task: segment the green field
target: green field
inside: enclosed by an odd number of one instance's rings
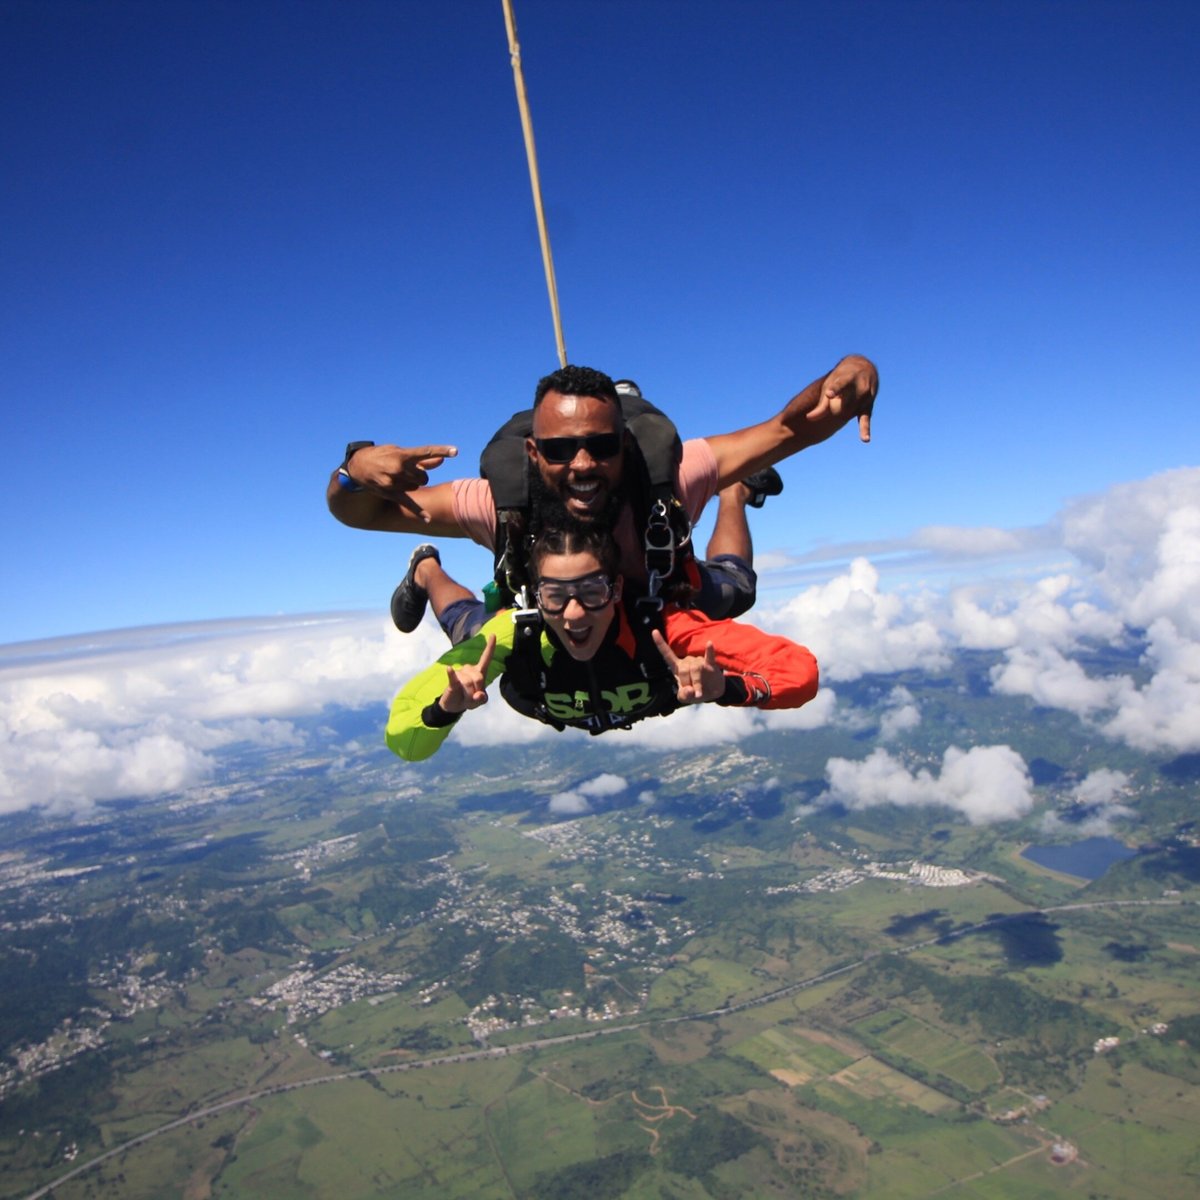
[[[855,1027],[856,1032],[867,1034],[889,1049],[963,1085],[971,1092],[980,1092],[999,1081],[1000,1073],[993,1060],[973,1046],[967,1045],[951,1034],[916,1017],[892,1008],[857,1023]]]
[[[846,1053],[843,1049],[803,1036],[800,1032],[781,1028],[772,1028],[732,1047],[732,1052],[739,1054],[773,1075],[782,1082],[792,1084],[807,1083],[816,1078],[829,1076],[851,1064],[857,1056]]]
[[[10,896],[0,943],[10,995],[31,979],[27,1009],[8,1009],[10,1087],[0,1107],[0,1199],[22,1200],[55,1180],[54,1200],[289,1200],[371,1200],[376,1197],[687,1200],[796,1196],[866,1198],[1099,1196],[1114,1200],[1200,1195],[1200,1022],[1200,892],[1183,867],[1124,867],[1092,886],[1027,872],[1010,856],[1028,829],[983,829],[902,811],[799,818],[781,801],[759,818],[732,785],[692,801],[696,778],[765,781],[785,772],[789,743],[749,741],[706,757],[655,755],[639,777],[636,755],[615,750],[635,787],[655,785],[654,799],[560,823],[545,817],[546,796],[566,785],[564,759],[530,759],[520,783],[431,775],[397,801],[393,784],[334,790],[327,773],[264,796],[261,760],[247,770],[246,799],[210,807],[144,806],[133,819],[59,831],[69,863],[89,836],[112,850],[106,871]],[[866,854],[987,869],[996,877],[949,889],[865,877],[840,890],[802,891],[804,882],[861,864]],[[96,1024],[103,1003],[103,1043],[42,1073],[15,1074],[30,1044]],[[122,1012],[123,995],[153,984],[155,999]],[[1122,1038],[1107,1056],[1092,1051],[1099,1036]],[[1050,1161],[1057,1144],[1071,1146],[1071,1162]],[[811,778],[808,763],[781,790]]]

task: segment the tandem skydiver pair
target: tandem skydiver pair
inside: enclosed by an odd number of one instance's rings
[[[752,606],[756,593],[746,509],[783,489],[772,463],[825,439],[853,418],[866,442],[878,379],[872,363],[853,355],[796,395],[776,417],[732,434],[680,442],[670,421],[642,399],[635,385],[583,367],[566,367],[539,381],[532,413],[516,414],[484,453],[481,477],[428,487],[428,473],[457,452],[451,445],[411,449],[352,442],[326,493],[333,514],[353,527],[471,537],[495,552],[494,592],[511,608],[498,623],[477,598],[446,575],[432,546],[418,546],[392,606],[399,627],[416,628],[428,597],[455,647],[436,670],[445,687],[419,710],[431,721],[411,736],[411,697],[430,688],[427,671],[399,694],[389,726],[389,744],[432,752],[444,739],[448,718],[484,702],[486,682],[503,673],[502,693],[520,711],[558,726],[575,725],[600,732],[701,701],[793,708],[816,694],[816,664],[808,650],[728,620]],[[718,518],[703,563],[692,554],[691,526],[714,493],[719,496]],[[769,642],[769,672],[754,666]]]

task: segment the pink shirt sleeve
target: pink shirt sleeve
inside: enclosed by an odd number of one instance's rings
[[[692,521],[696,522],[709,500],[715,495],[718,476],[717,461],[706,439],[691,439],[683,443],[683,454],[677,474],[677,495]]]
[[[489,549],[495,550],[496,525],[495,512],[490,482],[480,478],[452,480],[454,514],[465,534],[473,541]]]

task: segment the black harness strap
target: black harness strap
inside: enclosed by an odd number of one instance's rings
[[[536,609],[514,611],[513,618],[517,631],[501,682],[501,693],[510,706],[561,731],[570,723],[594,735],[620,728],[627,728],[646,717],[669,713],[677,706],[675,681],[652,638],[653,630],[663,631],[662,606],[660,601],[656,606],[635,611],[625,610],[635,641],[635,650],[631,659],[632,669],[650,685],[650,697],[646,707],[633,714],[617,714],[605,709],[601,697],[605,683],[613,682],[598,677],[596,668],[606,655],[624,655],[623,651],[611,646],[602,647],[597,657],[586,664],[588,691],[593,713],[577,723],[552,717],[544,699],[551,677],[541,650],[542,619]],[[566,650],[555,650],[556,654],[566,654]]]

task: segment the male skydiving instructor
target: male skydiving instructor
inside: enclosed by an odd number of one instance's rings
[[[540,380],[534,396],[533,434],[525,446],[539,490],[534,503],[559,507],[568,520],[611,528],[619,546],[622,575],[635,587],[646,579],[641,537],[631,510],[625,468],[626,434],[615,384],[607,375],[589,368],[568,366]],[[829,438],[850,420],[857,420],[861,441],[869,442],[871,414],[878,387],[878,373],[869,359],[851,354],[795,395],[775,417],[735,432],[685,441],[676,479],[676,494],[693,524],[714,494],[722,493],[722,503],[757,503],[782,487],[770,467],[789,456]],[[427,473],[458,453],[450,444],[405,449],[392,444],[350,443],[343,463],[331,474],[326,499],[333,516],[351,527],[438,537],[466,537],[494,550],[498,521],[488,481],[477,478],[430,485]],[[740,545],[721,546],[718,538],[714,559],[700,565],[700,590],[694,605],[710,618],[740,615],[753,604],[755,576]],[[424,604],[417,593],[413,607],[418,622]]]

